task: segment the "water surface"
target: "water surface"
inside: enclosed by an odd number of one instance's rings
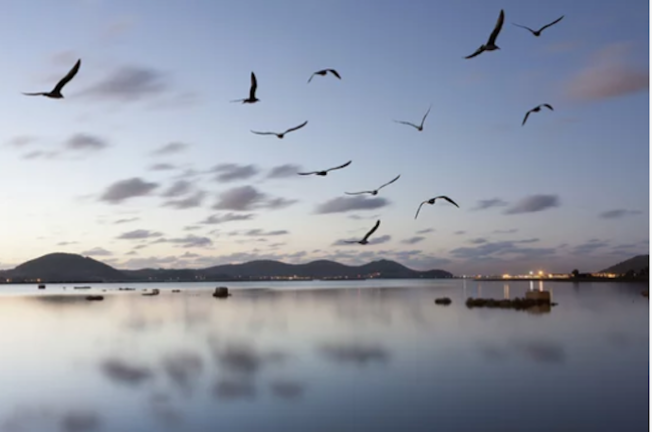
[[[511,283],[452,280],[368,281],[356,282],[229,283],[235,294],[224,301],[210,297],[214,284],[131,284],[136,292],[117,292],[118,285],[94,285],[90,291],[74,291],[71,285],[49,285],[44,291],[32,286],[0,285],[0,432],[9,431],[275,431],[557,431],[644,431],[648,424],[649,331],[648,300],[639,294],[646,285],[611,283]],[[521,296],[529,289],[550,289],[559,305],[548,311],[466,309],[463,301],[469,296],[499,298]],[[449,306],[434,305],[434,298],[448,295],[454,302]],[[161,288],[160,296],[142,297],[142,288]],[[88,302],[82,296],[103,293],[104,302]]]

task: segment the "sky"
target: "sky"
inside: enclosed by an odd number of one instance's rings
[[[588,9],[583,2],[518,0],[447,2],[383,0],[284,1],[136,0],[35,0],[5,3],[0,18],[0,51],[5,65],[0,90],[0,134],[2,222],[0,226],[0,268],[8,268],[50,252],[81,253],[120,268],[196,268],[261,259],[301,263],[323,258],[356,265],[379,259],[391,259],[418,270],[440,268],[459,274],[522,272],[541,269],[547,272],[595,271],[649,250],[649,13],[647,1],[595,0]],[[48,91],[81,58],[80,73],[63,89],[64,99],[23,96],[21,92]],[[496,43],[501,48],[466,60],[489,37],[502,7],[506,21]],[[252,70],[257,74],[259,104],[230,103],[247,96]],[[251,130],[280,132],[308,120],[306,127],[280,138],[252,134]],[[420,203],[440,194],[453,198],[461,208],[440,200],[414,216]],[[564,19],[537,37],[511,23],[538,28],[564,15]],[[344,193],[373,189],[401,174],[400,179],[375,195],[348,196]],[[322,177],[295,174],[338,166],[350,160],[352,165]],[[361,238],[380,219],[381,224],[366,246],[341,242]],[[342,77],[318,76],[306,83],[313,71],[334,67]],[[430,106],[423,132],[392,120],[419,122]],[[546,102],[555,108],[534,113],[520,126],[526,111]]]

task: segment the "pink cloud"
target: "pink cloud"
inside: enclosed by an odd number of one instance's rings
[[[594,54],[588,64],[574,75],[565,85],[565,93],[571,99],[581,101],[592,101],[611,98],[648,90],[649,86],[649,69],[638,68],[630,64],[627,60],[632,50],[632,45],[628,43],[614,43],[606,46]]]

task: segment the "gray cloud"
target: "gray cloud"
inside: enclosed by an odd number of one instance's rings
[[[520,241],[502,241],[498,242],[485,242],[473,247],[462,247],[451,250],[450,254],[457,258],[462,258],[470,260],[509,256],[526,257],[539,257],[552,255],[556,253],[556,248],[531,248],[519,246]]]
[[[74,241],[64,241],[57,243],[57,246],[66,246],[71,245],[78,244],[78,242]]]
[[[102,422],[98,413],[94,411],[78,410],[66,412],[61,419],[61,429],[66,432],[92,432],[100,429]]]
[[[285,165],[280,165],[272,168],[266,177],[268,178],[276,179],[281,178],[296,177],[298,178],[297,174],[301,169],[301,165],[291,164],[283,164]]]
[[[315,210],[315,213],[320,214],[324,214],[344,212],[359,210],[369,210],[381,208],[387,206],[390,202],[384,198],[368,198],[361,196],[357,196],[353,197],[338,197],[318,205]]]
[[[435,232],[435,229],[429,228],[425,229],[419,230],[416,232],[416,234],[421,235],[430,233]]]
[[[616,210],[611,210],[600,213],[599,217],[603,219],[618,219],[622,218],[626,216],[635,215],[639,215],[643,213],[637,210],[615,209]]]
[[[73,151],[81,150],[98,151],[103,149],[109,146],[108,142],[100,137],[82,133],[78,133],[70,137],[65,143],[65,147],[70,150],[75,150]]]
[[[301,397],[305,392],[305,385],[298,382],[283,380],[278,380],[270,383],[270,389],[273,394],[278,397],[284,399],[296,399]]]
[[[140,220],[140,218],[138,217],[132,217],[134,218],[129,218],[119,219],[114,222],[114,224],[121,224],[128,223]]]
[[[403,240],[402,243],[410,245],[416,244],[422,242],[426,238],[422,236],[416,236],[414,237],[413,237]]]
[[[111,256],[114,254],[113,253],[107,250],[100,247],[97,247],[90,250],[84,251],[83,250],[82,255],[91,256]]]
[[[498,198],[492,198],[494,199],[480,200],[479,200],[475,207],[471,209],[476,211],[498,207],[503,207],[508,205],[508,203]]]
[[[512,234],[518,232],[518,229],[508,229],[506,230],[494,230],[493,233],[496,234]]]
[[[215,214],[210,216],[206,219],[198,223],[207,225],[222,224],[229,222],[236,221],[243,221],[250,220],[255,218],[255,214],[238,214],[229,212],[225,214],[219,215]]]
[[[192,190],[192,183],[186,180],[177,180],[174,184],[169,187],[162,195],[164,197],[176,197],[184,195]]]
[[[253,177],[260,172],[259,168],[252,164],[248,165],[241,165],[230,163],[220,164],[211,169],[209,172],[216,173],[215,180],[222,182],[230,182],[240,180],[245,180]]]
[[[386,243],[390,241],[392,237],[389,235],[383,235],[378,237],[372,238],[368,241],[368,245],[376,245]],[[335,241],[331,246],[360,246],[356,243],[347,243],[347,241],[356,241],[356,242],[360,240],[362,236],[360,238],[356,238],[342,239]]]
[[[160,96],[169,89],[165,74],[154,69],[136,66],[127,66],[116,69],[102,80],[91,86],[81,91],[80,95],[86,96],[101,100],[124,102],[135,102],[148,98]]]
[[[266,231],[259,229],[251,229],[241,234],[241,235],[246,236],[255,237],[259,237],[278,236],[285,235],[289,234],[289,231],[285,230]]]
[[[469,240],[469,243],[474,244],[483,244],[488,242],[488,240],[484,238],[477,238]]]
[[[45,151],[37,150],[24,154],[21,158],[25,160],[46,159],[55,159],[59,154],[59,152],[55,151]]]
[[[230,189],[221,193],[218,201],[213,207],[213,209],[220,210],[247,211],[253,210],[259,208],[278,209],[287,207],[297,202],[296,200],[290,200],[283,198],[271,198],[266,194],[259,191],[255,188],[251,186],[243,186]]]
[[[166,163],[156,163],[158,164],[154,164],[149,167],[149,170],[154,171],[163,171],[174,170],[178,168],[174,165]]]
[[[32,136],[26,135],[19,135],[10,139],[7,143],[8,146],[19,147],[23,147],[28,145],[38,140],[37,139],[37,138]]]
[[[197,191],[196,193],[186,198],[178,200],[170,200],[164,203],[163,206],[176,208],[180,210],[185,209],[200,207],[207,193],[203,191]]]
[[[539,194],[525,197],[504,212],[504,213],[509,215],[539,212],[548,209],[560,206],[560,198],[556,195],[551,195]]]
[[[100,200],[108,202],[112,204],[117,204],[131,198],[148,195],[159,186],[158,183],[147,182],[137,177],[118,181],[108,187],[105,192],[101,195]]]
[[[189,144],[178,142],[171,142],[151,152],[151,155],[156,156],[160,156],[174,154],[182,152],[189,148]]]
[[[584,243],[578,245],[572,248],[572,253],[575,255],[590,255],[599,249],[607,248],[611,245],[608,241],[604,241],[599,239],[592,239]]]
[[[649,70],[645,68],[637,68],[628,63],[627,58],[631,53],[633,46],[629,43],[612,43],[597,51],[586,66],[575,74],[566,84],[564,91],[571,99],[582,101],[593,101],[611,98],[649,90]]]
[[[162,233],[158,232],[149,231],[149,230],[140,229],[137,230],[126,232],[117,237],[117,239],[128,239],[126,240],[144,239],[157,238],[162,236]]]
[[[462,230],[457,230],[459,231],[455,231],[454,234],[455,235],[462,235],[466,234],[466,231]]]
[[[181,245],[181,247],[186,248],[205,247],[212,246],[213,243],[211,239],[207,237],[203,237],[192,235],[188,235],[182,238],[177,238],[167,239],[166,242],[173,243]]]

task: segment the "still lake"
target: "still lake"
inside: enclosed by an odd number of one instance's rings
[[[2,285],[0,291],[0,432],[279,431],[287,432],[410,431],[626,432],[647,430],[649,419],[649,302],[640,293],[646,284],[608,283],[477,282],[469,280],[369,280],[356,282],[295,282],[178,284],[120,284],[138,289],[134,292],[117,292],[118,285],[100,284],[87,291],[72,291],[72,286],[50,285],[39,291],[36,286]],[[528,289],[550,289],[557,306],[545,312],[465,308],[466,297],[506,298],[523,297]],[[212,298],[212,287],[226,284],[234,294],[227,299]],[[91,302],[70,294],[85,295],[103,293],[105,301]],[[454,302],[449,306],[434,305],[434,298],[448,295]],[[161,288],[160,296],[141,296],[142,288]]]

